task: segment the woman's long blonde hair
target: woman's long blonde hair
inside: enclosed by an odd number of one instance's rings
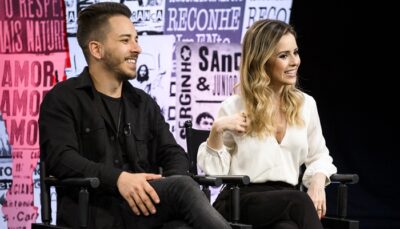
[[[293,27],[281,21],[267,19],[255,22],[247,31],[243,41],[240,74],[240,90],[245,102],[246,111],[251,122],[248,129],[248,134],[260,137],[274,133],[276,128],[273,121],[274,114],[278,112],[273,103],[274,92],[270,86],[271,80],[270,76],[266,72],[266,64],[272,55],[281,37],[289,33],[297,37]],[[286,85],[282,93],[280,110],[281,108],[286,115],[286,119],[289,125],[297,125],[302,126],[304,122],[300,115],[300,111],[304,102],[304,97],[301,91],[294,85]]]

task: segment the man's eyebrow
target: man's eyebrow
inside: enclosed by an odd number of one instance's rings
[[[119,37],[131,37],[131,35],[129,34],[120,34]]]
[[[121,34],[117,37],[122,38],[129,38],[134,37],[130,34]],[[135,40],[138,40],[138,35],[136,35],[134,36]]]

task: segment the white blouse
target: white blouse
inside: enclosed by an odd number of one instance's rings
[[[329,184],[329,177],[338,171],[332,163],[332,159],[326,146],[322,131],[316,104],[315,100],[307,94],[303,93],[305,98],[302,114],[305,124],[303,127],[287,126],[286,132],[280,144],[279,144],[274,136],[268,136],[261,138],[235,134],[232,132],[224,132],[223,137],[223,148],[219,150],[211,149],[205,141],[200,145],[197,159],[199,168],[206,174],[211,175],[248,175],[252,183],[262,183],[268,181],[282,181],[297,186],[299,174],[299,168],[304,162],[306,166],[306,170],[303,177],[303,184],[308,188],[312,176],[319,171],[326,175],[327,179],[326,184]],[[244,102],[240,96],[235,95],[228,98],[223,102],[217,117],[228,116],[241,112],[245,110]]]

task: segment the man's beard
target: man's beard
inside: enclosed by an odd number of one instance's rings
[[[132,80],[136,78],[136,74],[130,75],[126,74],[123,72],[117,72],[119,80],[124,81]]]
[[[136,78],[136,69],[133,70],[132,74],[128,74],[125,70],[124,72],[123,65],[124,65],[126,60],[121,61],[117,58],[114,57],[111,53],[107,52],[105,55],[104,62],[105,64],[111,71],[116,73],[119,80],[122,81],[126,81],[131,80]]]

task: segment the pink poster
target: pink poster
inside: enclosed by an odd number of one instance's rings
[[[35,206],[34,199],[35,184],[33,180],[33,172],[36,168],[40,156],[39,143],[38,119],[40,104],[47,91],[59,80],[65,78],[64,70],[66,66],[68,48],[66,38],[66,32],[63,0],[30,1],[0,0],[0,105],[1,125],[5,127],[1,134],[1,141],[0,170],[9,171],[0,173],[1,183],[1,190],[6,190],[0,195],[1,212],[3,220],[0,225],[4,224],[9,228],[31,228],[31,223],[36,222],[39,206]]]

